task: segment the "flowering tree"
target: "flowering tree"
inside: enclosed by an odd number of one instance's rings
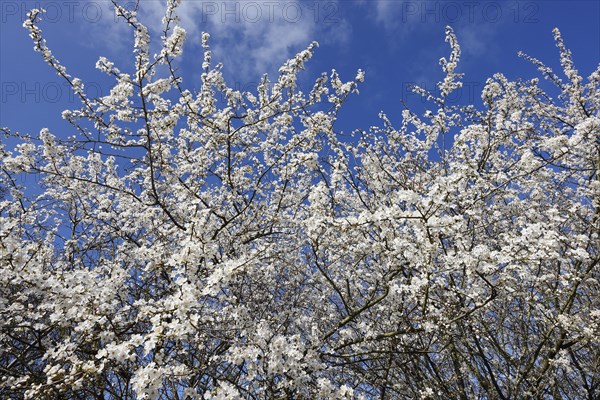
[[[14,134],[4,127],[3,136],[19,143],[13,148],[1,147],[0,248],[0,397],[42,399],[293,399],[340,398],[421,399],[524,398],[597,399],[600,395],[600,239],[600,67],[585,81],[578,73],[557,29],[554,33],[564,77],[527,55],[559,94],[551,97],[536,80],[512,82],[499,73],[488,79],[481,95],[483,107],[450,105],[446,100],[461,84],[461,75],[455,72],[461,51],[451,28],[445,32],[452,54],[440,62],[445,75],[437,95],[415,88],[434,108],[421,116],[405,109],[399,129],[382,113],[382,125],[347,137],[334,129],[339,109],[364,78],[360,69],[353,81],[343,82],[335,71],[320,76],[306,94],[297,87],[297,75],[316,49],[316,42],[283,65],[275,82],[265,76],[253,93],[232,90],[211,60],[208,34],[203,34],[204,57],[201,89],[196,94],[186,89],[173,63],[181,54],[186,32],[177,25],[176,0],[167,2],[160,53],[150,56],[148,30],[131,10],[114,5],[135,36],[134,74],[123,73],[113,62],[101,57],[96,66],[116,81],[108,96],[88,98],[81,80],[70,75],[47,48],[38,25],[44,10],[31,10],[25,25],[43,59],[65,79],[81,101],[81,108],[62,113],[74,128],[75,136],[56,136],[44,128],[36,138]],[[18,174],[41,175],[40,189],[34,194],[19,185]]]

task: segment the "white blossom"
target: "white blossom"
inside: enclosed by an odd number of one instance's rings
[[[179,1],[167,1],[161,53],[149,58],[150,36],[134,10],[116,4],[116,13],[132,31],[135,53],[117,64],[101,56],[95,66],[115,81],[103,97],[86,98],[83,80],[70,76],[47,47],[38,26],[43,10],[31,10],[24,24],[45,62],[67,81],[81,101],[81,108],[62,112],[74,132],[52,132],[45,128],[30,137],[2,129],[0,174],[0,396],[11,398],[267,399],[272,398],[349,399],[544,398],[594,398],[600,331],[599,223],[600,189],[598,70],[585,80],[580,76],[558,31],[554,32],[562,69],[560,76],[535,58],[525,56],[560,94],[551,97],[536,79],[513,81],[500,73],[488,78],[480,96],[484,105],[452,106],[445,101],[461,85],[459,40],[450,27],[445,32],[451,55],[440,60],[443,76],[436,93],[414,88],[427,102],[426,111],[402,110],[397,128],[383,111],[379,125],[347,135],[338,130],[339,111],[365,78],[363,69],[347,82],[337,70],[318,75],[306,93],[300,75],[317,49],[316,41],[284,64],[275,78],[265,75],[255,90],[242,92],[227,85],[220,64],[213,65],[208,33],[201,34],[203,54],[200,87],[193,91],[172,61],[183,54],[185,35],[176,16]]]

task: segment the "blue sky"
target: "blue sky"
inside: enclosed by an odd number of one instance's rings
[[[180,12],[188,36],[183,60],[179,65],[188,87],[198,87],[201,59],[200,32],[210,32],[214,61],[223,61],[226,78],[233,88],[253,89],[264,72],[274,75],[284,61],[316,39],[321,45],[300,80],[308,86],[322,71],[338,70],[344,80],[351,80],[359,67],[366,71],[366,80],[360,88],[360,95],[352,96],[341,115],[339,128],[347,131],[376,124],[379,111],[384,110],[393,122],[398,123],[403,100],[418,107],[422,101],[407,91],[409,84],[418,83],[431,89],[442,76],[438,60],[450,53],[444,39],[444,26],[449,25],[454,28],[463,51],[459,71],[465,73],[465,86],[454,101],[479,103],[479,94],[486,78],[500,71],[512,79],[536,77],[536,68],[516,55],[519,49],[558,69],[558,55],[552,36],[552,28],[559,27],[581,74],[587,77],[600,61],[600,2],[595,0],[529,1],[403,1],[396,0],[250,1],[214,1],[184,0]],[[122,23],[116,23],[108,1],[21,1],[1,0],[0,5],[0,126],[24,133],[37,134],[41,128],[48,127],[57,135],[73,134],[66,122],[61,121],[60,112],[67,108],[77,108],[78,104],[62,81],[33,50],[33,45],[22,23],[28,9],[42,5],[49,11],[41,26],[52,50],[71,74],[86,82],[89,94],[107,95],[110,81],[93,67],[99,56],[105,56],[123,70],[129,70],[132,63],[131,31]],[[160,35],[163,0],[142,0],[141,15],[157,39]]]

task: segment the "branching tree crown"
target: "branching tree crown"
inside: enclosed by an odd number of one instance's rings
[[[335,71],[320,76],[306,93],[298,87],[297,76],[317,48],[316,42],[283,65],[275,82],[265,76],[254,92],[239,92],[227,86],[219,65],[212,64],[208,33],[201,36],[204,49],[200,91],[187,90],[174,65],[182,54],[185,32],[174,17],[178,1],[167,2],[160,53],[149,54],[149,32],[133,10],[114,5],[135,36],[133,74],[125,73],[103,56],[96,66],[116,81],[106,97],[88,98],[82,80],[72,76],[47,48],[38,24],[44,10],[32,10],[24,24],[45,61],[68,82],[81,101],[81,108],[65,111],[62,116],[73,125],[74,136],[55,135],[45,128],[35,138],[2,131],[20,142],[13,148],[1,147],[0,248],[0,397],[18,399],[353,399],[598,399],[600,395],[600,239],[600,66],[586,80],[579,75],[558,30],[553,31],[562,67],[560,76],[536,59],[523,54],[560,93],[550,97],[537,80],[511,81],[499,73],[488,79],[481,94],[482,105],[458,106],[445,101],[462,83],[456,69],[461,50],[452,29],[445,30],[451,53],[440,61],[445,75],[435,95],[417,87],[432,109],[421,116],[406,108],[399,128],[381,113],[381,125],[346,137],[334,129],[339,109],[365,78],[362,71],[345,83]],[[19,173],[42,176],[36,194],[19,185]]]

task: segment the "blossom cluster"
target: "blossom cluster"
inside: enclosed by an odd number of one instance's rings
[[[204,32],[201,86],[197,92],[186,89],[176,67],[185,47],[185,32],[177,23],[177,1],[167,1],[161,51],[150,56],[148,30],[131,10],[116,5],[116,13],[133,29],[135,71],[101,56],[96,66],[116,81],[106,97],[86,98],[82,80],[72,77],[47,48],[38,25],[43,10],[33,10],[24,24],[45,61],[68,82],[81,100],[81,108],[63,112],[76,134],[64,138],[44,129],[35,138],[1,131],[18,145],[0,148],[0,277],[0,398],[279,399],[597,398],[600,325],[600,67],[585,80],[575,68],[559,31],[554,31],[563,78],[535,58],[525,55],[555,87],[548,93],[537,80],[513,81],[499,73],[488,79],[481,95],[484,107],[449,105],[445,99],[461,87],[460,48],[452,29],[445,30],[451,56],[440,61],[444,76],[437,96],[415,87],[433,106],[422,114],[405,109],[399,128],[382,112],[380,126],[346,135],[336,127],[339,111],[365,78],[363,70],[346,83],[335,70],[320,75],[307,93],[300,90],[298,76],[318,48],[315,42],[283,65],[275,79],[265,75],[255,91],[241,92],[229,87],[218,64],[213,66],[209,35]],[[35,193],[19,184],[20,174],[40,173],[41,182]]]

